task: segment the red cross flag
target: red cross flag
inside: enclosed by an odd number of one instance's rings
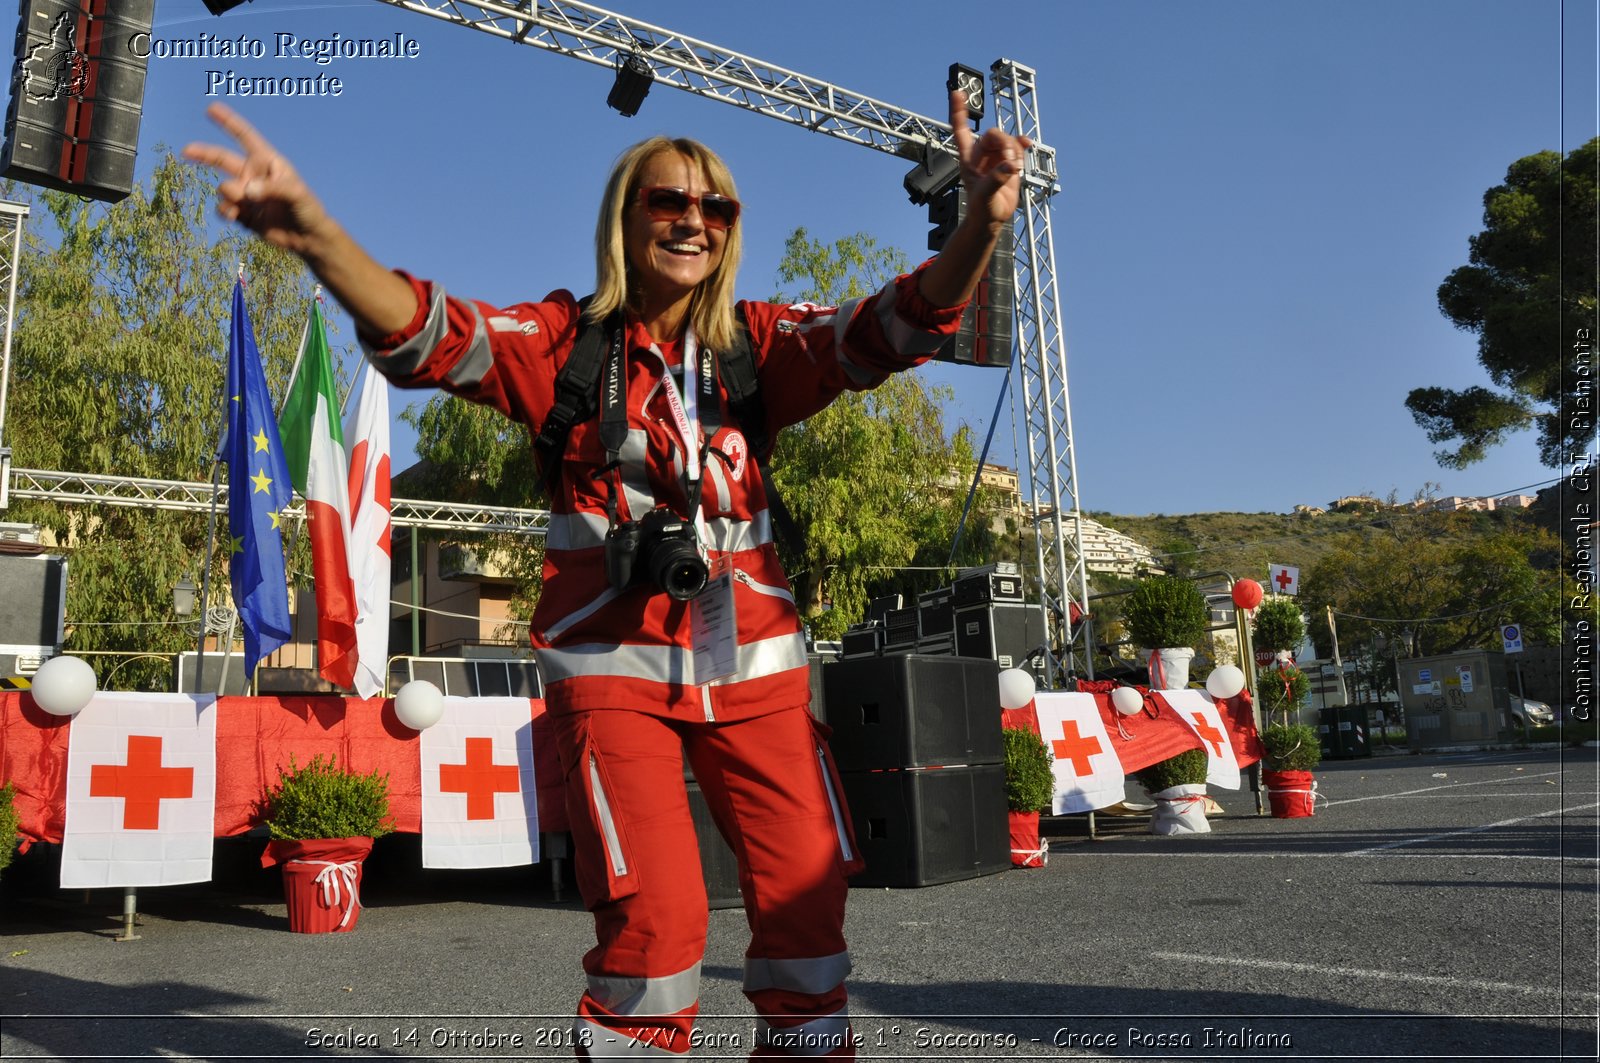
[[[1199,737],[1208,755],[1207,784],[1237,791],[1241,785],[1240,767],[1226,726],[1211,695],[1198,689],[1162,690],[1159,695],[1179,718],[1188,724]]]
[[[1272,590],[1279,594],[1290,595],[1298,595],[1299,573],[1299,568],[1281,565],[1269,565],[1269,584]]]
[[[1053,810],[1056,815],[1090,811],[1119,803],[1125,798],[1125,774],[1108,734],[1094,695],[1086,693],[1038,693],[1035,698],[1040,734],[1053,756],[1052,768],[1056,787]]]
[[[531,704],[527,698],[476,698],[446,697],[442,720],[423,731],[420,744],[422,796],[421,801],[422,864],[431,868],[476,868],[530,865],[538,860],[538,826],[532,739]]]
[[[60,884],[63,888],[134,887],[209,881],[212,876],[216,770],[216,699],[214,695],[160,694],[98,692],[71,722],[68,743],[67,781]]]

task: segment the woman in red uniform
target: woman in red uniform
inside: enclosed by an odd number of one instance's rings
[[[769,434],[812,415],[845,389],[863,390],[926,360],[956,328],[1004,224],[1016,209],[1026,141],[995,129],[973,136],[961,95],[952,93],[951,112],[969,207],[941,255],[871,296],[832,307],[734,301],[741,209],[731,176],[718,156],[694,141],[654,138],[621,155],[604,190],[596,234],[596,291],[584,307],[567,290],[505,308],[451,296],[440,285],[379,265],[329,216],[286,159],[237,114],[217,103],[208,112],[237,146],[191,144],[184,154],[219,171],[218,213],[301,257],[355,321],[369,358],[400,386],[437,387],[495,408],[538,435],[556,401],[556,380],[581,328],[601,330],[605,360],[598,414],[571,426],[551,478],[544,589],[532,620],[532,639],[560,746],[580,890],[597,923],[575,1030],[580,1058],[678,1058],[690,1049],[708,907],[683,775],[685,755],[737,862],[751,935],[743,985],[760,1018],[754,1057],[855,1057],[843,981],[851,966],[842,931],[847,875],[860,866],[824,732],[811,715],[801,621],[775,550],[760,469],[720,382],[716,355],[748,337]]]

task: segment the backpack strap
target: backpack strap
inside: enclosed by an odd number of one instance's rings
[[[567,438],[573,425],[585,421],[597,411],[600,376],[605,360],[609,335],[622,329],[621,314],[614,314],[598,328],[582,316],[593,296],[588,296],[579,301],[580,313],[574,345],[555,378],[555,401],[540,430],[532,441],[547,494],[553,496],[559,476]]]
[[[783,500],[768,464],[775,441],[771,434],[759,388],[753,351],[743,307],[737,308],[738,326],[731,349],[718,357],[721,379],[728,396],[730,411],[746,438],[763,478],[770,513],[775,527],[785,544],[796,557],[804,557],[804,539]]]

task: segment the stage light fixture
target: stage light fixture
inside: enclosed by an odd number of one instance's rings
[[[946,86],[948,91],[960,90],[965,94],[970,118],[976,123],[980,123],[985,114],[985,81],[982,73],[975,69],[961,64],[950,64]]]
[[[208,11],[215,16],[219,16],[249,0],[203,0]]]
[[[922,161],[907,173],[903,181],[903,186],[913,205],[925,205],[938,198],[959,179],[960,163],[955,156],[944,151],[925,145],[922,150]]]
[[[633,52],[624,57],[618,65],[614,84],[607,97],[607,104],[624,116],[631,117],[637,113],[653,82],[652,68],[647,60],[639,53]]]

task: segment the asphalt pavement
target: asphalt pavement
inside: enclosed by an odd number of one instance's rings
[[[1385,756],[1322,764],[1317,815],[1296,821],[1257,817],[1254,794],[1212,790],[1224,809],[1206,836],[1153,837],[1144,818],[1076,817],[1048,819],[1049,865],[917,889],[852,889],[847,929],[856,966],[849,986],[862,1059],[1596,1059],[1599,998],[1596,748]],[[0,1059],[570,1059],[568,1032],[592,925],[568,882],[557,900],[547,867],[474,872],[421,871],[416,838],[382,838],[366,871],[360,922],[353,934],[289,934],[277,873],[259,868],[259,839],[220,839],[213,883],[139,891],[138,940],[122,941],[122,891],[61,891],[47,846],[18,859],[0,883]],[[712,911],[695,1059],[742,1059],[750,1044],[750,1008],[738,990],[746,926],[739,910]]]

